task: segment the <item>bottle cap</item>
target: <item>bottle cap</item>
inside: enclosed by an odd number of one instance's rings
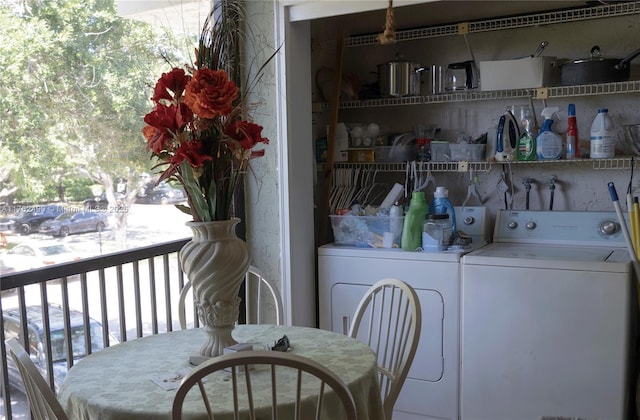
[[[434,194],[434,198],[444,198],[448,197],[448,191],[446,187],[438,186],[435,191]]]
[[[568,116],[575,116],[575,104],[572,104],[572,103],[568,105]]]
[[[608,113],[608,108],[600,108],[599,110],[598,108],[598,113]]]

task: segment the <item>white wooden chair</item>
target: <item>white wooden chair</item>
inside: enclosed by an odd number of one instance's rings
[[[10,338],[6,343],[10,355],[17,366],[25,386],[28,401],[34,420],[67,420],[68,418],[52,390],[48,385],[24,348],[16,338]]]
[[[260,402],[270,404],[271,419],[276,419],[284,414],[285,408],[278,406],[278,402],[287,401],[287,406],[291,406],[293,413],[286,412],[286,418],[303,420],[317,419],[335,413],[337,401],[340,401],[345,410],[346,418],[350,420],[357,420],[357,412],[354,398],[346,384],[330,370],[322,365],[307,358],[289,353],[273,351],[242,351],[210,359],[200,365],[182,379],[173,401],[172,420],[178,420],[182,418],[183,403],[187,395],[193,395],[189,391],[197,386],[203,402],[203,415],[205,409],[209,419],[214,419],[215,414],[206,392],[206,385],[202,380],[220,370],[230,377],[235,419],[239,418],[242,411],[242,418],[257,419],[255,403],[259,400],[253,393],[264,389],[266,379],[270,384],[271,390],[267,399],[262,394]],[[317,397],[315,401],[315,407],[303,406],[301,395],[304,380],[309,374],[317,379]],[[277,371],[281,369],[291,369],[297,379],[295,386],[277,381]],[[330,402],[326,397],[331,389],[338,398]],[[190,397],[189,407],[194,407],[193,397]],[[314,417],[310,415],[309,408],[316,413]],[[283,396],[283,389],[287,390],[287,396]],[[265,418],[266,413],[262,413],[259,418]],[[308,404],[308,396],[304,399]],[[263,379],[258,383],[259,376]],[[308,383],[304,388],[309,389]],[[331,410],[328,414],[325,410]]]
[[[244,302],[245,306],[247,323],[258,324],[262,323],[268,313],[273,314],[275,323],[281,326],[283,314],[283,305],[281,296],[278,290],[268,277],[265,276],[259,269],[254,266],[250,266],[245,277],[245,295]],[[186,329],[186,313],[185,304],[191,288],[191,283],[187,281],[181,291],[178,304],[179,325],[181,329]],[[263,303],[263,299],[265,295],[270,295],[272,301],[270,307]]]
[[[386,278],[374,284],[367,292],[358,305],[349,332],[349,336],[356,338],[368,344],[376,352],[378,363],[378,376],[386,419],[391,419],[394,406],[406,378],[415,355],[418,344],[422,320],[421,307],[415,290],[408,284],[398,279]]]

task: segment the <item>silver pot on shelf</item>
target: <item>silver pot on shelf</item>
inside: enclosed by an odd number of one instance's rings
[[[419,96],[421,85],[421,74],[427,69],[414,62],[399,60],[395,60],[384,63],[378,65],[378,73],[380,92],[383,97]]]

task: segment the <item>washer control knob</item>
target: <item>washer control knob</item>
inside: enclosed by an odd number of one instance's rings
[[[510,221],[509,223],[508,221],[507,227],[512,230],[517,228],[518,227],[518,223],[515,221]]]
[[[470,216],[468,216],[464,219],[463,223],[466,225],[472,225],[475,221],[474,217]]]
[[[535,229],[537,226],[535,222],[531,221],[530,221],[526,223],[526,229],[531,230]]]
[[[600,225],[600,231],[602,235],[609,236],[615,234],[618,230],[618,226],[616,222],[611,220],[605,220],[607,221],[603,221]]]

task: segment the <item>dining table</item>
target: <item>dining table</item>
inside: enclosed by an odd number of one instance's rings
[[[207,339],[207,334],[201,327],[146,336],[120,343],[94,353],[78,361],[68,372],[58,394],[58,398],[70,419],[97,420],[170,419],[174,396],[181,379],[195,367],[190,361]],[[376,356],[370,347],[356,339],[337,333],[316,328],[296,326],[243,324],[235,326],[232,336],[239,343],[250,343],[252,349],[270,351],[276,342],[286,335],[290,344],[288,352],[309,358],[327,367],[345,382],[354,397],[359,419],[384,420],[380,390],[378,383]],[[233,419],[233,396],[229,386],[230,382],[223,372],[221,377],[208,379],[205,385],[215,397],[213,402],[217,419]],[[183,409],[184,418],[207,418],[201,399],[186,399]],[[271,393],[271,387],[254,388],[256,402],[270,398],[260,398],[260,393]],[[283,410],[278,399],[279,419],[287,419],[288,408]],[[333,412],[327,420],[342,420]],[[295,381],[295,373],[290,380]]]

